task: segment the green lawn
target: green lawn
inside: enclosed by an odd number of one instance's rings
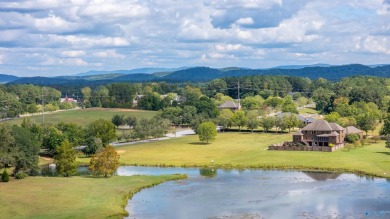
[[[128,213],[123,209],[126,205],[128,198],[141,189],[161,183],[168,180],[174,180],[186,177],[182,175],[166,175],[164,176],[133,176],[129,177],[121,176],[117,176],[109,178],[73,177],[69,178],[59,177],[31,177],[21,180],[14,180],[7,183],[0,183],[0,218],[105,218],[110,217],[121,218]]]
[[[313,108],[303,108],[298,110],[299,114],[319,114],[319,112]]]
[[[143,118],[151,118],[157,113],[154,111],[133,110],[127,109],[120,109],[98,108],[90,108],[86,109],[71,110],[56,112],[49,114],[44,115],[45,119],[45,123],[52,124],[56,124],[62,121],[65,122],[72,122],[84,126],[91,122],[100,118],[110,120],[116,114],[125,115],[125,117],[131,115],[137,117],[138,119]],[[40,123],[42,122],[42,115],[36,115],[29,117],[33,122]],[[21,124],[24,118],[12,119],[14,120],[7,121],[7,123],[14,124]]]
[[[197,136],[192,136],[128,146],[117,147],[117,150],[121,157],[121,163],[128,165],[196,166],[203,166],[212,165],[211,161],[214,160],[214,165],[218,167],[232,167],[263,168],[280,168],[319,169],[336,170],[360,173],[365,173],[378,176],[389,177],[390,173],[390,150],[384,147],[384,142],[380,142],[375,144],[350,150],[342,149],[335,152],[283,151],[267,151],[268,146],[274,143],[291,140],[291,134],[237,133],[219,133],[215,141],[209,145],[200,144]],[[89,163],[88,159],[80,157],[79,161],[83,163]]]

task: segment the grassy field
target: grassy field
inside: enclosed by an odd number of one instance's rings
[[[274,143],[291,140],[291,134],[271,134],[257,133],[253,134],[247,133],[219,133],[215,141],[211,145],[200,144],[197,136],[192,136],[128,146],[117,147],[117,150],[121,157],[121,163],[128,165],[147,165],[178,166],[203,166],[212,165],[212,159],[216,167],[257,168],[280,168],[291,169],[295,168],[304,169],[319,169],[336,170],[367,174],[386,177],[390,176],[390,150],[384,147],[384,142],[380,142],[348,151],[343,149],[331,153],[303,151],[267,151],[268,146]],[[83,158],[78,161],[85,163],[89,162],[88,158]]]
[[[298,110],[299,114],[319,114],[319,112],[313,108],[303,108]]]
[[[184,178],[186,176],[180,175],[167,175],[163,176],[133,176],[129,177],[121,176],[117,176],[106,179],[102,178],[78,177],[65,178],[61,177],[31,177],[21,180],[14,180],[7,183],[0,183],[0,211],[1,213],[0,218],[105,218],[109,217],[120,218],[128,214],[124,209],[129,197],[143,188],[149,187],[169,180]]]
[[[125,109],[118,109],[96,108],[90,108],[86,109],[71,110],[56,112],[49,114],[44,115],[45,119],[45,123],[50,124],[56,124],[62,121],[67,122],[72,122],[84,126],[91,122],[100,118],[110,120],[116,114],[125,115],[125,117],[131,115],[137,117],[138,119],[143,118],[151,118],[157,113],[153,111],[148,111]],[[35,115],[29,117],[33,122],[40,123],[42,122],[42,115]],[[17,119],[10,120],[6,123],[15,124],[21,124],[24,118],[19,118]]]

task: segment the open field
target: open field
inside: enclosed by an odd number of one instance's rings
[[[155,185],[170,180],[180,179],[186,177],[183,175],[167,175],[163,176],[116,176],[108,178],[74,177],[69,178],[59,177],[31,177],[21,180],[14,180],[7,183],[0,183],[0,206],[1,218],[105,218],[110,217],[121,218],[128,213],[123,209],[126,205],[128,198],[141,189]]]
[[[138,119],[143,118],[151,118],[157,113],[153,111],[148,111],[125,109],[121,109],[99,108],[88,108],[86,109],[71,110],[65,111],[56,112],[49,114],[44,114],[45,119],[45,123],[50,124],[56,124],[62,121],[67,122],[72,122],[84,126],[91,122],[100,118],[110,120],[116,114],[125,115],[125,117],[131,115],[137,117]],[[33,122],[38,123],[42,123],[42,115],[33,115],[35,116],[25,117],[26,118],[30,118]],[[20,118],[7,121],[6,122],[10,124],[21,124],[24,118]]]
[[[181,138],[153,142],[135,145],[118,147],[120,151],[121,163],[128,165],[151,165],[174,166],[205,166],[212,165],[212,160],[214,160],[214,166],[220,167],[243,168],[253,168],[314,169],[335,170],[367,174],[385,177],[389,177],[390,173],[390,150],[384,147],[384,141],[350,150],[342,149],[332,153],[303,151],[270,151],[266,150],[270,144],[291,140],[291,134],[271,134],[257,133],[253,134],[247,133],[218,133],[216,140],[212,143],[207,145],[199,143],[198,136],[195,135]],[[83,163],[90,162],[86,157],[78,160]]]
[[[302,108],[298,110],[299,114],[319,114],[319,112],[313,108]]]

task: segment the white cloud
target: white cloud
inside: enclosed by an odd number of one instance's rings
[[[236,21],[236,24],[243,25],[249,25],[254,24],[254,22],[252,18],[251,17],[247,17],[245,18],[241,18]]]
[[[61,52],[61,55],[67,57],[80,57],[86,55],[85,51],[79,50],[74,50],[72,51],[65,51]]]
[[[87,66],[88,64],[87,62],[80,58],[56,58],[50,57],[45,61],[40,64],[42,65],[55,66],[59,65],[64,66]]]
[[[273,65],[316,63],[321,62],[369,63],[376,62],[381,63],[390,61],[390,48],[389,1],[377,0],[326,1],[263,0],[206,0],[202,1],[194,0],[183,1],[165,0],[26,0],[19,1],[3,0],[1,4],[0,19],[0,54],[2,54],[0,72],[32,72],[36,74],[71,72],[75,73],[98,66],[102,69],[124,69],[142,67],[146,65],[162,67],[192,66],[196,65],[262,67]]]
[[[34,24],[37,30],[42,32],[51,33],[57,33],[68,32],[77,30],[83,26],[82,24],[77,24],[69,22],[60,17],[53,15],[55,14],[50,14],[48,17],[44,18],[39,18],[34,20]]]
[[[114,50],[107,50],[103,51],[95,52],[93,55],[100,58],[118,58],[122,59],[126,57],[125,56],[121,54],[119,54]]]
[[[137,18],[142,16],[146,16],[150,14],[150,12],[148,8],[140,4],[136,1],[124,1],[102,0],[93,0],[80,9],[79,13],[81,16],[92,17],[95,19],[103,20],[117,18],[123,19],[126,18]]]
[[[388,37],[382,36],[368,36],[362,41],[363,46],[362,46],[364,50],[375,53],[390,54],[390,40]]]
[[[4,64],[5,60],[5,55],[1,54],[0,55],[0,65]]]

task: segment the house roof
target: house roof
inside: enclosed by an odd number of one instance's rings
[[[233,101],[226,101],[226,102],[220,105],[219,108],[227,108],[232,109],[230,108],[237,109],[239,108],[239,104],[237,104]]]
[[[336,137],[340,135],[336,132],[334,130],[333,132],[329,134],[325,134],[317,135],[319,137],[332,137],[336,136]]]
[[[356,134],[363,133],[363,131],[353,126],[349,126],[345,128],[346,130],[346,134]]]
[[[329,123],[329,124],[332,128],[333,130],[340,131],[345,129],[341,126],[335,123]]]
[[[301,131],[299,131],[294,133],[291,135],[298,136],[303,136],[303,135]]]
[[[326,120],[317,120],[302,128],[302,130],[309,131],[333,131],[333,129]]]

